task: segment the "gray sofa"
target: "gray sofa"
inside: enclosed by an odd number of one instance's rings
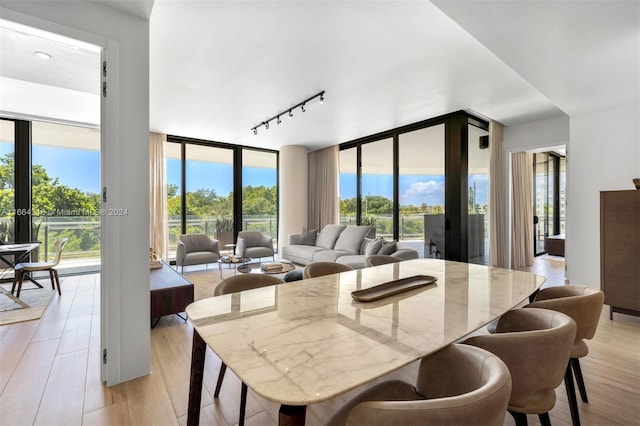
[[[293,233],[289,235],[288,241],[289,245],[282,248],[281,257],[298,264],[305,265],[314,262],[327,261],[345,264],[357,269],[364,268],[366,255],[379,254],[385,242],[387,252],[380,253],[398,257],[404,260],[418,258],[420,254],[414,249],[397,247],[397,243],[375,239],[375,228],[371,226],[341,225],[326,225],[314,239],[312,234]]]

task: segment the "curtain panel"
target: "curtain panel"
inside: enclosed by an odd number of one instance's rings
[[[490,243],[489,258],[490,266],[500,267],[504,268],[508,267],[507,262],[505,206],[504,193],[505,195],[505,177],[504,162],[503,139],[503,125],[497,122],[491,121],[489,125],[489,136],[490,162],[489,205],[489,239]]]
[[[325,225],[338,223],[339,213],[338,176],[339,176],[338,161],[338,145],[312,152],[308,155],[309,161],[309,183],[308,228],[321,230]]]
[[[150,195],[149,199],[150,213],[150,248],[163,260],[168,261],[168,230],[167,207],[166,168],[166,134],[150,133]]]
[[[533,264],[534,256],[533,221],[533,158],[532,154],[524,152],[512,153],[512,263],[511,268],[516,269]]]

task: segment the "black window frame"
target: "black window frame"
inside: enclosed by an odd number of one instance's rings
[[[356,215],[357,223],[361,224],[361,203],[362,199],[361,188],[361,147],[365,144],[389,138],[393,139],[393,151],[394,189],[393,200],[394,206],[393,229],[393,237],[396,241],[399,236],[399,172],[400,168],[398,152],[399,148],[398,142],[401,134],[442,124],[445,126],[445,252],[443,257],[448,260],[468,262],[468,237],[467,233],[468,211],[468,124],[489,131],[489,122],[462,110],[363,137],[339,144],[339,150],[356,148],[357,185],[356,206]]]

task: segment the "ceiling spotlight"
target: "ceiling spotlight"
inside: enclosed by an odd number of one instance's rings
[[[306,112],[306,103],[314,100],[318,98],[320,103],[323,103],[325,91],[324,90],[296,104],[261,122],[253,127],[252,130],[257,136],[257,130],[260,126],[264,126],[267,129],[269,129],[271,121],[275,120],[277,125],[280,125],[282,121],[281,118],[282,115],[287,115],[290,120],[292,119],[294,114],[293,111],[299,107],[303,113]]]
[[[48,54],[44,52],[38,51],[36,51],[35,54],[38,57],[46,60],[51,58],[51,55]]]

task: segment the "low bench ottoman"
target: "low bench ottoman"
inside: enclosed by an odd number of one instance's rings
[[[185,311],[186,306],[194,301],[194,285],[182,275],[165,263],[163,262],[161,268],[153,269],[150,270],[150,295],[151,301],[150,305],[151,328],[155,326],[161,317],[167,315],[175,314],[186,321],[186,317],[183,317],[179,314]]]

